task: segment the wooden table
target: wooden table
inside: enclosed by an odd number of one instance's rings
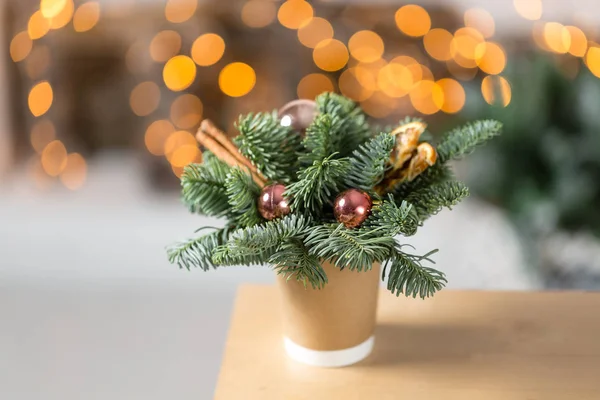
[[[384,400],[395,399],[562,400],[600,399],[600,294],[573,292],[558,293],[554,292],[533,293],[513,292],[443,291],[428,300],[397,298],[385,291],[381,291],[375,347],[372,355],[360,363],[350,367],[335,369],[308,367],[287,359],[283,351],[278,298],[275,286],[241,286],[238,293],[216,393],[216,400],[353,399]]]

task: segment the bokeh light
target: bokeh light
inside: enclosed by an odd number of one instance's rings
[[[182,168],[191,163],[198,157],[200,151],[197,144],[185,144],[175,149],[170,156],[169,161],[173,167],[178,167]]]
[[[395,22],[400,31],[409,36],[418,37],[425,35],[431,27],[431,20],[427,11],[423,8],[417,5],[414,5],[406,5],[397,10],[395,14]]]
[[[570,39],[570,45],[568,51],[571,54],[577,57],[584,57],[586,53],[588,41],[586,36],[584,32],[580,28],[573,26],[567,26],[566,28],[569,33]]]
[[[540,21],[536,21],[533,25],[532,30],[532,37],[536,45],[541,49],[547,51],[551,51],[548,47],[545,40],[544,35],[545,23],[544,23]]]
[[[352,67],[344,70],[338,79],[338,83],[340,91],[343,95],[355,101],[364,101],[373,95],[374,91],[371,87],[364,87],[358,77],[361,74],[371,74],[365,68],[359,67]]]
[[[313,73],[305,76],[301,79],[297,86],[297,94],[298,98],[305,99],[314,99],[320,94],[326,92],[333,92],[335,89],[333,83],[330,78],[323,74],[317,73]]]
[[[402,63],[392,61],[387,65],[382,68],[379,72],[377,81],[380,90],[390,97],[398,98],[407,95],[414,85],[413,75],[410,68]]]
[[[179,149],[184,146],[197,147],[197,142],[193,135],[189,132],[181,130],[183,131],[176,131],[170,134],[165,141],[164,148],[164,153],[167,159],[173,165],[172,158],[175,152]],[[181,165],[181,162],[177,162],[177,166],[183,167],[185,164]],[[182,155],[178,156],[182,158]]]
[[[271,24],[274,20],[277,12],[275,4],[273,1],[257,0],[250,0],[245,3],[241,11],[241,18],[244,24],[253,28],[261,28]]]
[[[491,14],[487,11],[483,9],[479,8],[473,8],[466,11],[464,15],[464,22],[466,27],[474,28],[475,29],[482,34],[485,39],[489,38],[493,36],[495,32],[495,23],[494,19]]]
[[[384,49],[384,43],[380,36],[372,31],[364,30],[355,33],[350,39],[348,43],[348,48],[352,56],[358,61],[368,63],[378,60],[383,55]]]
[[[30,79],[35,80],[39,79],[46,71],[50,64],[51,58],[50,53],[50,49],[45,45],[37,45],[33,50],[25,62],[25,68],[28,75]]]
[[[391,98],[384,93],[379,91],[374,92],[372,96],[365,100],[360,102],[360,105],[364,112],[372,117],[377,118],[384,118],[388,116],[393,112],[398,110],[397,105],[397,99]]]
[[[67,4],[67,0],[40,0],[40,10],[44,18],[50,19],[55,17],[60,14]]]
[[[196,65],[192,59],[183,55],[179,55],[170,59],[165,65],[163,69],[163,80],[168,88],[173,91],[182,91],[189,87],[194,81],[196,77]]]
[[[486,102],[491,105],[498,105],[505,107],[511,102],[511,88],[509,82],[504,77],[498,76],[487,76],[482,80],[481,87],[482,94]]]
[[[197,0],[167,0],[165,8],[165,17],[169,22],[176,23],[182,23],[189,20],[195,13],[197,8]]]
[[[223,56],[225,49],[225,42],[220,36],[214,33],[207,33],[198,37],[194,42],[192,46],[191,55],[194,62],[200,66],[209,66],[218,62]]]
[[[73,27],[76,32],[85,32],[91,30],[98,23],[100,16],[100,6],[98,2],[87,2],[78,7],[73,16]]]
[[[23,60],[31,53],[33,43],[28,33],[28,32],[23,31],[14,36],[10,44],[10,53],[11,57],[14,62],[18,62]]]
[[[465,90],[459,82],[450,78],[445,78],[436,82],[438,86],[442,89],[443,95],[443,104],[441,108],[442,111],[449,114],[453,114],[461,111],[464,106],[466,99]]]
[[[219,80],[218,80],[220,89],[227,95],[233,97],[239,97],[247,94],[253,89],[256,83],[256,74],[252,67],[247,64],[240,62],[235,62],[227,65],[222,69],[219,75]]]
[[[478,70],[477,68],[467,68],[463,67],[458,64],[453,60],[448,60],[446,63],[447,68],[451,75],[460,80],[467,81],[474,79],[477,74]]]
[[[277,15],[279,22],[285,27],[291,29],[298,29],[310,20],[313,16],[313,8],[307,1],[301,0],[286,0],[279,8]]]
[[[151,123],[148,127],[145,133],[144,139],[146,147],[150,153],[157,156],[161,156],[165,154],[165,144],[170,135],[175,132],[174,126],[168,120],[158,120]]]
[[[313,49],[313,61],[320,69],[330,72],[340,70],[347,64],[349,57],[348,49],[346,47],[341,41],[334,39],[329,39],[321,42]]]
[[[541,0],[513,0],[514,7],[518,14],[524,18],[530,20],[538,20],[541,18],[543,9],[542,2]]]
[[[300,27],[297,32],[299,41],[305,46],[309,48],[314,48],[319,43],[324,40],[333,38],[334,31],[330,23],[322,18],[316,17],[311,19]]]
[[[42,81],[34,86],[31,90],[28,97],[28,102],[29,108],[31,112],[34,116],[38,117],[45,114],[50,108],[53,102],[53,91],[50,83],[46,81]]]
[[[56,131],[53,123],[49,119],[45,119],[35,123],[31,130],[30,140],[32,148],[37,152],[41,154],[45,147],[56,138]]]
[[[415,84],[410,93],[410,98],[412,106],[419,112],[425,115],[430,115],[440,111],[445,102],[444,97],[444,92],[441,86],[430,80],[423,80]]]
[[[199,123],[202,117],[203,109],[203,105],[200,99],[196,96],[192,94],[183,94],[173,101],[170,110],[170,117],[175,126],[181,129],[191,129]]]
[[[460,61],[463,60],[468,60],[469,63],[478,58],[477,50],[479,45],[483,44],[485,41],[481,33],[473,28],[464,27],[457,30],[451,43],[450,51],[454,60],[458,63],[462,65]],[[468,65],[464,65],[462,66],[468,67]]]
[[[482,71],[492,75],[500,74],[504,69],[506,65],[506,54],[499,44],[491,42],[481,43],[477,48],[477,65]]]
[[[130,95],[130,106],[133,112],[138,116],[145,116],[149,115],[156,110],[160,102],[161,95],[160,93],[160,89],[157,84],[151,81],[147,81],[139,84],[133,89]]]
[[[67,0],[65,5],[59,13],[59,14],[49,20],[50,28],[55,30],[60,29],[67,25],[71,20],[73,16],[74,12],[74,4],[73,0]]]
[[[49,20],[45,18],[39,10],[32,14],[28,22],[28,32],[29,36],[32,40],[36,40],[41,38],[47,34],[50,29],[50,24]]]
[[[66,166],[67,162],[67,152],[65,147],[60,140],[55,140],[46,145],[46,146],[43,150],[41,156],[41,163],[44,170],[48,175],[53,176],[57,176],[63,171]]]
[[[600,47],[590,47],[587,53],[585,58],[586,64],[589,69],[595,76],[600,78]]]
[[[552,51],[556,53],[561,54],[567,53],[570,47],[571,43],[571,38],[569,30],[561,24],[556,22],[550,22],[545,24],[543,33],[545,42],[547,47]]]
[[[440,61],[446,61],[452,58],[450,49],[453,38],[453,36],[448,30],[437,28],[429,31],[423,38],[424,47],[428,54],[433,58]]]
[[[181,49],[182,41],[180,34],[178,32],[171,30],[164,30],[155,35],[150,44],[150,55],[153,60],[157,62],[164,62],[178,54]]]
[[[78,153],[70,153],[66,158],[66,164],[60,174],[60,179],[64,186],[71,190],[76,190],[82,187],[85,183],[87,172],[87,164],[83,156]]]

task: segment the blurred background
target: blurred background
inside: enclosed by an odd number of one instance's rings
[[[202,118],[209,118],[235,136],[234,123],[241,113],[276,109],[295,98],[312,98],[325,91],[335,91],[356,100],[377,125],[394,125],[407,114],[424,118],[434,136],[474,118],[497,118],[505,124],[504,135],[456,166],[458,175],[470,185],[473,195],[464,204],[431,220],[411,242],[424,252],[438,247],[437,266],[448,274],[450,288],[519,290],[600,288],[600,5],[594,0],[430,0],[426,1],[118,0],[4,0],[0,5],[0,239],[0,394],[9,393],[8,398],[75,398],[85,397],[111,398],[211,398],[236,285],[243,282],[273,283],[272,273],[266,268],[232,268],[206,273],[181,271],[167,263],[163,247],[203,226],[219,223],[188,214],[179,201],[179,177],[185,165],[202,160],[194,134]]]

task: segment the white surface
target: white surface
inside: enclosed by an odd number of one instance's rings
[[[354,364],[366,358],[372,351],[375,338],[372,336],[365,341],[351,348],[339,350],[327,351],[320,351],[307,348],[296,343],[286,336],[283,340],[285,350],[289,357],[298,362],[317,367],[342,367]]]
[[[217,271],[181,271],[167,263],[164,245],[192,234],[197,227],[217,222],[189,215],[175,194],[162,196],[147,190],[143,183],[142,167],[130,159],[113,157],[96,160],[91,166],[87,185],[79,192],[70,192],[59,187],[40,192],[21,174],[0,187],[0,400],[143,399],[210,399],[212,395],[218,372],[236,287],[241,282],[271,283],[274,279],[269,268],[223,268]],[[509,225],[497,210],[470,199],[452,212],[445,211],[429,221],[411,241],[420,253],[439,247],[436,267],[447,273],[450,288],[525,289],[535,287],[525,273],[517,242]]]

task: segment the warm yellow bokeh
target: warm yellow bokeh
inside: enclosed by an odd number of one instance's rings
[[[297,86],[297,92],[298,98],[305,99],[309,99],[313,100],[322,93],[327,92],[334,92],[334,86],[330,78],[323,74],[317,73],[313,73],[305,76],[301,79]]]
[[[444,29],[437,28],[429,31],[423,38],[424,47],[428,54],[433,58],[440,61],[446,61],[452,58],[452,55],[450,50],[453,36],[450,32]]]
[[[10,44],[10,53],[11,57],[14,62],[18,62],[23,60],[31,53],[33,43],[28,33],[28,32],[23,31],[14,36]]]
[[[481,88],[482,94],[486,102],[491,105],[500,105],[505,108],[511,101],[511,88],[509,82],[504,77],[498,76],[487,76],[482,81]]]
[[[571,44],[571,38],[569,30],[561,24],[556,22],[550,22],[545,24],[543,34],[544,40],[547,47],[552,51],[559,54],[563,54],[568,52]]]
[[[466,11],[464,15],[464,22],[466,27],[474,28],[475,29],[482,34],[485,39],[489,38],[493,36],[495,32],[495,22],[491,14],[487,11],[483,9],[479,8],[474,8]]]
[[[441,109],[444,104],[444,92],[441,86],[431,80],[422,80],[413,87],[410,93],[410,98],[412,106],[419,112],[425,115],[429,115],[434,114],[441,110]]]
[[[53,91],[51,86],[49,82],[44,81],[35,85],[31,90],[28,97],[28,102],[29,108],[31,112],[34,116],[38,117],[46,113],[50,108],[53,102]]]
[[[156,34],[152,40],[149,49],[151,58],[157,62],[164,62],[178,54],[181,49],[182,41],[180,34],[178,32],[171,30],[165,30]]]
[[[518,14],[524,18],[530,20],[538,20],[541,18],[543,9],[542,0],[513,0],[514,7]]]
[[[415,83],[413,79],[413,75],[409,67],[405,66],[403,63],[391,62],[389,64],[382,68],[379,72],[377,81],[379,89],[387,95],[396,98],[403,97],[409,93]]]
[[[506,65],[506,54],[499,44],[492,42],[481,43],[477,48],[477,65],[482,71],[492,75],[500,74],[504,69]]]
[[[466,68],[458,64],[453,60],[449,60],[445,63],[451,75],[460,80],[467,81],[472,80],[476,76],[478,72],[478,68]]]
[[[76,32],[85,32],[91,30],[98,23],[100,16],[100,6],[98,2],[93,1],[85,3],[78,7],[73,16],[73,27]]]
[[[313,16],[313,8],[307,1],[301,0],[286,0],[280,7],[277,14],[278,19],[281,24],[287,28],[292,29],[298,29],[310,20]]]
[[[183,55],[179,55],[170,59],[165,65],[163,69],[163,80],[168,88],[173,91],[182,91],[189,87],[194,81],[196,77],[197,67],[192,59]]]
[[[165,7],[165,17],[169,22],[176,23],[181,23],[187,21],[195,14],[197,7],[197,0],[167,0],[167,3]]]
[[[145,133],[144,139],[146,147],[151,154],[158,156],[165,155],[165,144],[170,135],[175,132],[174,126],[168,120],[157,120],[149,125]]]
[[[453,59],[458,62],[464,59],[472,61],[478,58],[477,50],[478,46],[485,42],[485,40],[481,33],[473,28],[466,27],[458,29],[455,33],[452,41],[450,49]]]
[[[277,11],[274,1],[262,0],[249,0],[244,5],[241,11],[241,18],[244,24],[253,28],[262,28],[272,23],[275,18]]]
[[[42,77],[50,65],[51,59],[50,53],[50,49],[45,45],[37,45],[33,50],[25,62],[25,69],[29,78],[35,81],[36,80]]]
[[[186,144],[179,147],[170,155],[169,160],[172,166],[182,168],[193,162],[198,156],[200,151],[197,144]]]
[[[313,62],[322,70],[331,72],[339,70],[343,68],[347,64],[349,57],[348,49],[346,47],[341,41],[334,39],[329,39],[321,42],[313,49]]]
[[[50,28],[55,30],[62,28],[68,24],[71,20],[73,16],[74,12],[74,4],[73,0],[67,0],[64,8],[60,12],[59,14],[49,20]]]
[[[50,24],[49,20],[45,18],[39,10],[32,14],[28,22],[28,31],[29,37],[33,40],[39,39],[46,35],[50,29]]]
[[[398,28],[406,35],[414,37],[419,37],[424,35],[431,29],[431,20],[427,11],[423,8],[417,5],[411,5],[406,5],[397,10],[395,14],[395,21]]]
[[[299,41],[305,46],[309,48],[313,48],[317,46],[317,44],[324,40],[330,39],[334,36],[334,31],[329,21],[318,17],[316,17],[311,19],[300,27],[297,32]]]
[[[219,80],[218,80],[220,89],[227,95],[233,97],[239,97],[247,94],[253,89],[256,83],[256,74],[252,67],[247,64],[240,62],[235,62],[229,64],[222,69],[219,75]]]
[[[348,43],[348,48],[352,56],[357,60],[361,62],[368,63],[378,60],[383,55],[384,49],[384,43],[380,36],[373,31],[363,30],[355,33],[350,39]]]
[[[156,110],[160,102],[161,95],[160,93],[160,89],[157,84],[151,81],[147,81],[139,84],[133,89],[130,95],[130,106],[133,112],[138,116],[145,116],[149,115]]]
[[[354,76],[360,85],[367,90],[372,92],[379,89],[377,81],[379,73],[379,71],[387,65],[386,61],[381,58],[378,62],[365,64],[361,62],[354,67],[353,66]]]
[[[220,36],[214,33],[207,33],[198,37],[194,42],[192,46],[191,55],[194,62],[200,66],[209,66],[218,62],[222,57],[225,51],[225,42]]]
[[[585,58],[586,64],[589,69],[595,76],[600,78],[600,47],[590,47],[587,53]]]
[[[453,114],[461,111],[464,106],[466,100],[466,96],[465,91],[461,84],[457,81],[453,79],[449,78],[445,78],[436,82],[438,86],[442,89],[444,101],[441,110],[446,113]]]
[[[57,176],[63,171],[66,166],[67,162],[67,152],[65,147],[60,140],[55,140],[46,145],[46,146],[43,150],[41,156],[41,163],[44,170],[48,175],[53,176]]]
[[[372,96],[365,100],[360,102],[361,107],[364,112],[372,117],[377,118],[384,118],[388,116],[394,112],[398,110],[397,105],[397,99],[391,98],[384,93],[379,91],[374,92]]]
[[[40,10],[43,16],[48,19],[53,18],[60,14],[67,4],[67,0],[40,0]]]
[[[374,90],[368,87],[362,85],[358,77],[362,73],[364,73],[365,69],[360,67],[351,67],[342,72],[338,80],[338,85],[341,93],[345,96],[355,101],[363,101],[369,98],[374,92]]]
[[[184,146],[197,146],[197,142],[193,135],[189,132],[185,131],[175,131],[169,135],[165,141],[164,148],[164,153],[167,159],[171,163],[173,154],[180,148]]]
[[[51,142],[56,139],[56,131],[53,123],[49,120],[45,119],[35,123],[31,130],[30,139],[31,145],[36,152],[41,154],[44,148]]]
[[[173,101],[170,110],[170,118],[174,125],[180,129],[191,129],[199,123],[202,117],[203,109],[203,105],[200,99],[196,96],[192,94],[183,94]]]
[[[66,158],[66,164],[60,175],[60,179],[64,186],[71,190],[76,190],[83,186],[85,182],[87,173],[87,164],[83,156],[78,153],[70,153]]]
[[[580,28],[573,26],[566,26],[567,31],[569,32],[570,38],[570,45],[568,51],[571,54],[577,57],[584,57],[586,53],[588,41],[586,36],[584,32]]]

